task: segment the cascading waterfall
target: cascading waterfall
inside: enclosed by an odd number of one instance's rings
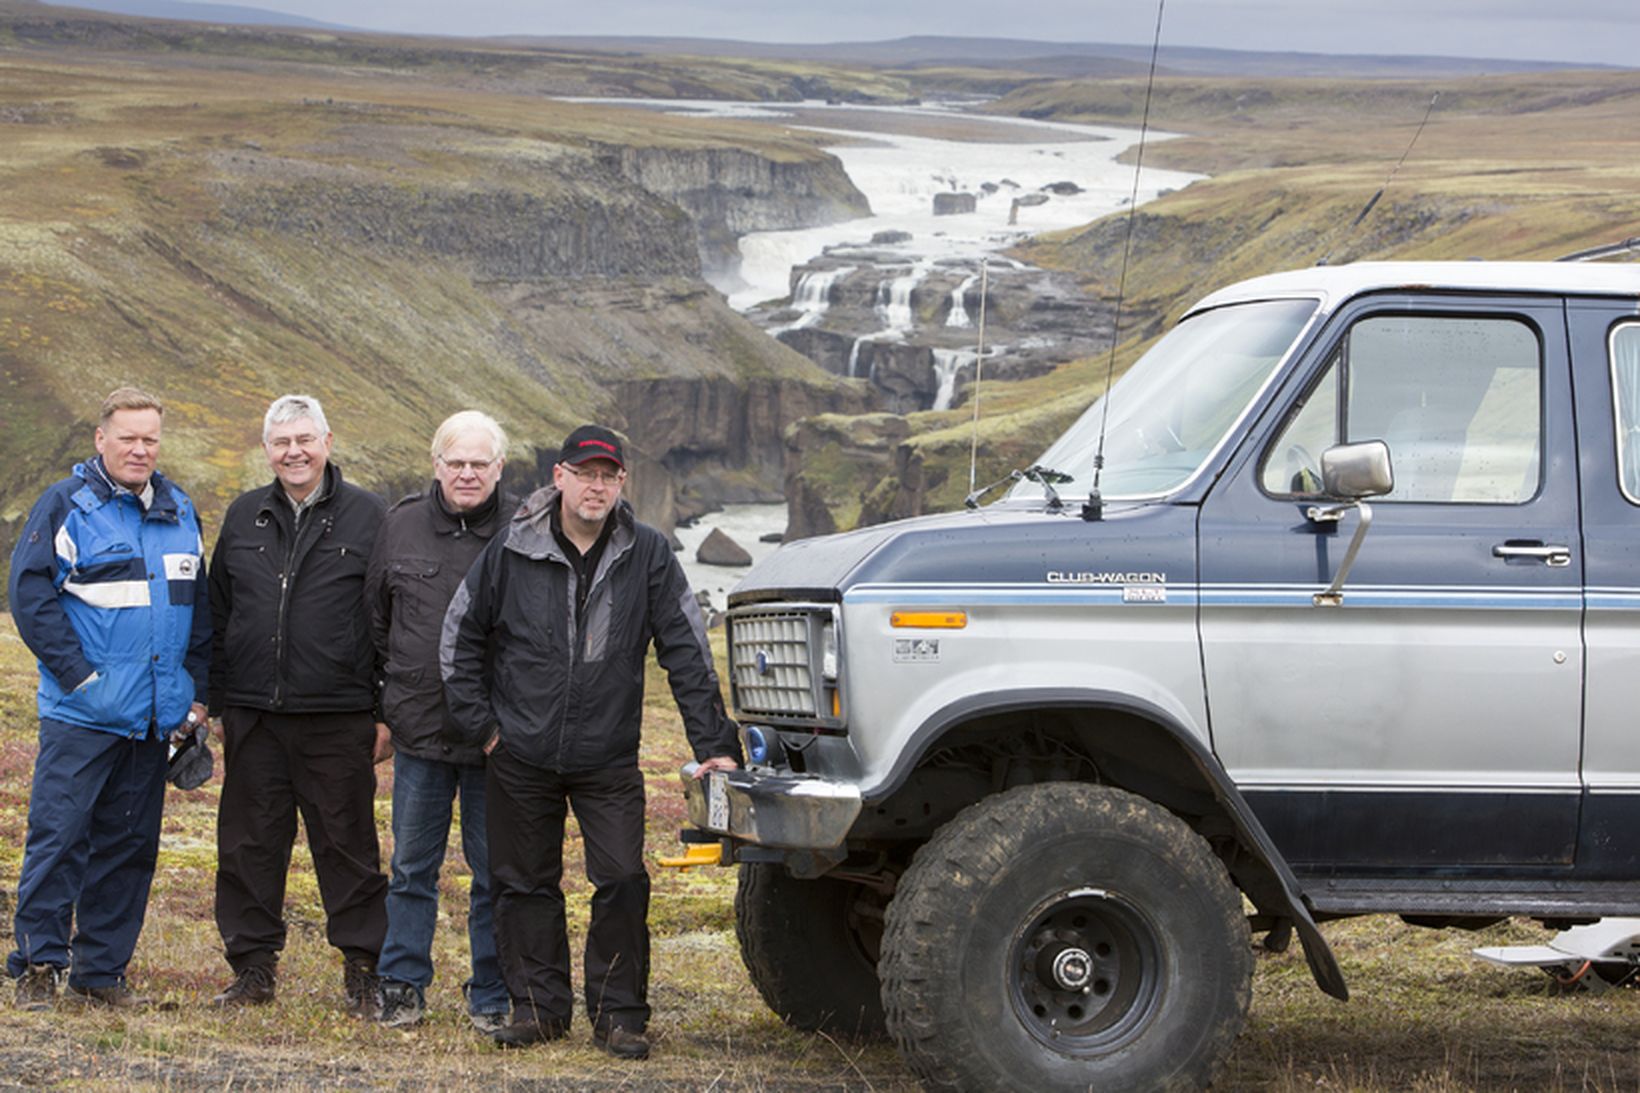
[[[831,290],[838,281],[854,271],[856,267],[847,266],[829,270],[805,272],[799,279],[792,293],[792,306],[801,313],[794,321],[769,330],[774,335],[811,326],[819,322],[829,306]]]
[[[978,274],[971,274],[966,278],[952,291],[950,309],[945,323],[946,327],[967,329],[973,326],[966,308],[966,297],[968,292],[979,280]]]
[[[932,409],[937,411],[950,409],[954,400],[956,380],[961,369],[972,365],[977,358],[975,351],[932,348],[933,366],[937,381],[937,389]]]

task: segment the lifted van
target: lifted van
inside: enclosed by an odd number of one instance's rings
[[[1240,283],[1202,299],[993,505],[786,545],[739,584],[728,612],[731,695],[754,761],[746,770],[684,779],[695,841],[715,842],[741,868],[736,930],[751,977],[772,1008],[795,1026],[852,1034],[886,1032],[930,1088],[1191,1088],[1210,1082],[1230,1053],[1250,1002],[1253,933],[1280,950],[1296,931],[1319,987],[1342,999],[1347,988],[1317,921],[1378,912],[1437,927],[1530,915],[1556,927],[1640,911],[1640,265],[1385,262],[1295,271]]]

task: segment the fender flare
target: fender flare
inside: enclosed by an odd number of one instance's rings
[[[1216,756],[1171,714],[1152,703],[1119,692],[1076,688],[1034,688],[997,694],[967,696],[940,709],[917,728],[886,779],[866,795],[867,803],[888,798],[906,782],[931,747],[950,729],[978,717],[1040,709],[1120,712],[1141,718],[1166,733],[1192,763],[1231,822],[1238,840],[1276,879],[1287,913],[1302,943],[1307,963],[1319,988],[1332,997],[1347,1001],[1349,990],[1332,950],[1316,925],[1294,873]]]

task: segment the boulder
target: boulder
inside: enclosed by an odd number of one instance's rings
[[[966,214],[975,212],[977,207],[976,196],[971,193],[936,193],[933,198],[933,214],[937,216]]]
[[[1042,190],[1061,196],[1069,196],[1082,193],[1084,188],[1071,181],[1059,181],[1042,186]]]
[[[884,230],[873,233],[870,242],[874,245],[892,245],[910,242],[913,238],[912,233],[902,230]]]
[[[697,550],[696,560],[704,564],[745,567],[752,565],[752,559],[749,553],[719,528],[713,528]]]

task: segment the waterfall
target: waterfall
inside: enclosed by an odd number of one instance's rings
[[[952,291],[950,307],[945,326],[955,328],[969,328],[973,325],[966,309],[966,294],[979,280],[978,274],[971,274]]]
[[[867,337],[858,337],[853,341],[848,361],[847,376],[851,378],[856,377],[861,344],[866,341]]]
[[[801,314],[792,322],[770,329],[769,333],[776,336],[787,331],[802,329],[817,324],[829,306],[831,290],[838,281],[854,271],[856,267],[848,266],[829,270],[806,272],[801,275],[792,293],[792,305]]]
[[[932,409],[937,411],[950,409],[954,400],[956,379],[960,370],[974,362],[977,354],[970,350],[956,350],[935,348],[931,350],[933,357],[933,366],[937,381],[937,389]]]
[[[911,299],[915,287],[925,278],[932,267],[932,261],[917,262],[907,273],[879,283],[876,294],[875,309],[879,318],[884,324],[886,333],[902,336],[914,328],[915,320]]]

